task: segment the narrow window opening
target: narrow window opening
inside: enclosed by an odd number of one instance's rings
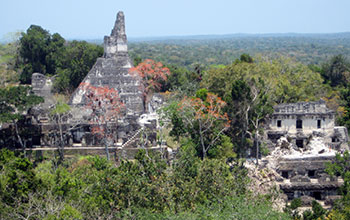
[[[32,144],[35,145],[41,145],[41,143],[40,138],[41,140],[40,136],[33,136],[32,140]]]
[[[296,140],[296,144],[298,146],[296,147],[303,148],[303,139],[298,139],[300,140]]]
[[[296,128],[298,129],[302,129],[302,120],[298,119],[297,121],[296,119]]]
[[[282,176],[283,178],[288,179],[289,175],[288,176],[288,171],[282,171]]]
[[[281,124],[282,126],[282,121],[281,120],[277,120],[277,127],[282,127]]]
[[[308,176],[311,178],[315,177],[315,170],[309,170],[308,172]]]
[[[314,198],[317,200],[321,200],[322,199],[321,192],[317,191],[318,192],[314,192],[312,193]]]
[[[82,138],[85,132],[83,132],[79,129],[80,130],[75,130],[71,132],[72,136],[73,144],[80,144],[82,142]]]
[[[321,120],[317,120],[317,128],[320,129],[321,127]]]
[[[332,137],[332,141],[333,143],[338,142],[338,141],[337,137]]]

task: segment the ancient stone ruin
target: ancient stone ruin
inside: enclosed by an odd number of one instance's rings
[[[286,194],[289,201],[300,197],[304,206],[311,206],[311,200],[318,200],[322,205],[326,207],[331,204],[337,197],[337,191],[343,182],[340,178],[330,176],[325,172],[326,162],[330,162],[334,159],[337,152],[341,152],[348,149],[348,133],[346,127],[339,127],[335,126],[335,112],[327,108],[325,101],[322,100],[314,102],[306,102],[283,104],[275,106],[266,134],[271,151],[271,155],[265,157],[262,161],[265,165],[274,170],[280,175],[277,179],[280,188]]]
[[[324,143],[334,149],[339,150],[347,148],[348,137],[346,127],[341,127],[335,126],[335,112],[327,108],[325,101],[321,99],[320,101],[314,102],[305,102],[285,104],[281,104],[274,107],[274,112],[271,119],[267,133],[269,139],[274,143],[283,136],[289,135],[288,136],[294,144],[300,148],[305,148],[311,137],[322,137]]]
[[[145,112],[143,96],[143,88],[141,78],[137,76],[129,74],[129,70],[133,65],[128,54],[127,39],[125,31],[125,21],[123,12],[118,12],[115,24],[110,36],[104,36],[104,56],[98,59],[81,84],[74,92],[69,101],[72,110],[66,115],[62,125],[66,147],[70,146],[83,148],[90,147],[98,147],[102,144],[91,131],[91,124],[88,119],[90,113],[87,107],[87,101],[85,85],[90,85],[94,87],[107,87],[118,91],[121,103],[125,106],[123,113],[119,116],[118,121],[110,122],[113,132],[113,141],[109,147],[115,151],[120,150],[124,157],[132,158],[139,145],[140,139],[143,139],[142,147],[150,147],[154,150],[159,150],[156,133],[158,124],[157,121],[158,117],[155,111],[163,104],[163,97],[155,93],[148,104],[148,112]],[[32,76],[32,87],[35,94],[44,97],[45,103],[41,104],[32,110],[32,125],[37,127],[40,131],[33,146],[38,147],[40,146],[51,147],[57,146],[57,137],[58,124],[53,121],[50,113],[55,106],[56,102],[51,91],[53,78],[49,78],[42,74],[35,72]]]
[[[129,70],[133,65],[128,54],[127,43],[127,39],[125,31],[125,24],[123,12],[119,12],[113,29],[110,36],[105,36],[104,41],[104,55],[102,58],[98,58],[96,62],[85,78],[82,83],[89,84],[96,87],[102,87],[107,86],[116,89],[119,93],[121,100],[125,105],[126,109],[129,114],[141,115],[144,111],[144,106],[142,97],[143,89],[141,85],[141,79],[129,74]],[[86,91],[82,87],[78,87],[71,97],[70,104],[74,105],[83,106],[86,104],[84,95]]]
[[[344,182],[338,177],[331,177],[325,173],[325,163],[333,160],[337,152],[348,150],[348,132],[346,127],[335,126],[335,112],[327,108],[325,101],[320,100],[315,102],[305,102],[282,104],[275,106],[266,130],[265,141],[271,152],[269,156],[262,158],[260,165],[272,171],[267,175],[254,173],[260,183],[259,174],[263,178],[268,177],[275,182],[284,193],[289,201],[296,198],[301,198],[305,206],[309,206],[313,199],[321,201],[324,206],[330,205],[337,197],[337,190]],[[98,59],[83,81],[82,85],[88,84],[97,87],[105,87],[112,88],[118,91],[121,101],[125,106],[126,111],[113,126],[113,142],[110,147],[115,153],[125,158],[132,158],[138,147],[147,147],[151,150],[162,150],[162,140],[157,140],[158,117],[156,110],[163,105],[163,97],[155,93],[145,109],[142,83],[142,79],[128,73],[133,64],[129,57],[123,12],[119,12],[110,36],[104,36],[104,56]],[[50,112],[56,103],[51,92],[53,78],[49,78],[39,73],[33,73],[32,78],[32,87],[35,94],[44,97],[45,102],[32,110],[29,120],[28,127],[36,133],[32,137],[27,138],[27,147],[57,147],[57,137],[58,124],[50,120]],[[91,126],[87,119],[89,113],[86,109],[87,102],[83,85],[79,86],[72,95],[69,102],[72,108],[62,125],[65,136],[65,146],[70,146],[94,149],[101,144],[91,131]],[[2,129],[2,137],[9,136],[9,129]],[[14,147],[18,147],[14,140],[8,140]],[[258,172],[257,168],[252,166],[253,172]],[[97,151],[91,151],[94,155]]]
[[[54,98],[52,92],[51,92],[53,84],[54,77],[48,77],[40,73],[33,73],[32,76],[32,89],[34,93],[35,94],[44,98],[44,103],[42,103],[40,104],[42,108],[46,108],[47,109],[54,104]]]

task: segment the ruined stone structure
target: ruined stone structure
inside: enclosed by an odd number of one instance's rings
[[[305,102],[285,104],[274,106],[274,112],[272,115],[269,127],[267,134],[269,139],[275,143],[282,136],[288,135],[298,147],[304,147],[311,136],[321,136],[324,138],[324,142],[335,149],[344,149],[347,147],[348,137],[347,129],[344,127],[336,127],[334,122],[335,118],[335,112],[327,108],[324,99],[316,102]]]
[[[280,162],[277,168],[277,172],[281,174],[283,178],[280,183],[280,187],[288,197],[289,201],[296,198],[302,198],[302,200],[306,198],[311,198],[311,200],[315,200],[322,201],[324,205],[331,203],[334,199],[338,197],[338,189],[343,183],[342,179],[337,177],[332,177],[328,175],[325,171],[326,166],[326,162],[331,162],[334,158],[334,156],[324,156],[321,155],[317,156],[310,157],[290,158],[283,158]],[[312,204],[303,204],[307,206]]]
[[[304,102],[284,104],[274,106],[274,113],[272,114],[269,126],[266,132],[267,141],[272,152],[270,156],[266,157],[265,161],[275,164],[271,167],[280,175],[279,182],[280,187],[290,200],[297,198],[301,198],[304,206],[310,206],[312,200],[316,199],[324,206],[331,204],[334,199],[338,197],[337,192],[343,181],[337,177],[331,177],[325,172],[326,162],[331,162],[334,158],[336,153],[344,150],[348,150],[348,132],[346,127],[339,127],[335,126],[335,112],[327,108],[325,101],[321,100],[314,102]]]
[[[53,82],[53,78],[50,78],[40,73],[33,73],[32,76],[32,89],[34,93],[35,94],[44,98],[44,103],[41,104],[41,107],[46,108],[48,109],[50,106],[54,104],[53,95],[51,91],[52,89]]]
[[[143,89],[141,81],[142,79],[137,76],[129,74],[129,70],[133,65],[128,54],[127,39],[125,31],[125,22],[123,12],[118,12],[115,24],[110,36],[104,36],[104,54],[102,58],[98,58],[96,62],[83,81],[82,84],[89,84],[95,87],[104,87],[113,88],[117,90],[119,94],[121,102],[125,105],[126,114],[118,120],[118,122],[115,126],[115,139],[117,140],[115,144],[122,144],[134,137],[137,132],[139,132],[142,127],[146,127],[154,133],[156,129],[156,123],[154,122],[145,124],[140,124],[140,117],[144,114]],[[76,115],[76,117],[84,112],[84,106],[86,104],[84,87],[78,87],[71,97],[70,104],[79,109]],[[78,135],[73,135],[73,137],[78,137],[76,143],[79,138],[84,145],[94,145],[94,141],[88,141],[92,138],[88,131],[85,130],[77,131]],[[155,135],[150,135],[150,138],[155,140]]]
[[[142,96],[143,90],[140,77],[138,78],[129,74],[129,70],[133,65],[128,55],[127,43],[127,39],[125,31],[124,12],[118,12],[117,19],[113,28],[110,36],[105,36],[104,41],[104,55],[102,58],[98,58],[96,62],[83,81],[83,83],[90,84],[96,87],[102,87],[107,86],[116,89],[119,93],[121,100],[125,105],[126,109],[129,114],[141,115],[144,111],[144,106]],[[83,106],[86,104],[84,98],[85,91],[82,87],[78,87],[71,97],[70,104],[74,105]]]
[[[104,87],[113,88],[118,91],[121,101],[125,107],[125,112],[115,121],[108,123],[111,128],[113,138],[113,142],[110,147],[119,150],[121,146],[127,147],[130,151],[124,150],[120,151],[127,157],[131,158],[136,151],[141,138],[143,141],[143,147],[152,146],[152,149],[157,149],[156,145],[157,117],[155,111],[163,102],[161,95],[155,94],[152,98],[149,104],[149,108],[152,112],[144,112],[143,88],[140,77],[129,74],[129,70],[133,65],[128,55],[127,40],[125,29],[124,12],[118,12],[115,24],[110,36],[105,36],[104,41],[104,56],[98,59],[83,81],[81,85],[90,85],[96,87]],[[97,147],[103,144],[91,131],[91,125],[89,118],[91,112],[86,106],[85,86],[79,86],[72,95],[69,102],[71,109],[64,117],[64,120],[60,123],[63,129],[65,146],[73,147]],[[45,103],[33,108],[31,112],[32,120],[31,124],[40,130],[35,142],[30,146],[40,147],[38,146],[53,147],[57,146],[57,137],[58,125],[56,121],[52,119],[51,111],[55,106],[56,102],[51,91],[53,78],[49,78],[42,74],[35,72],[32,76],[32,87],[35,94],[41,96],[45,99]]]

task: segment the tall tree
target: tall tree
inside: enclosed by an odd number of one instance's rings
[[[220,68],[215,67],[210,69],[204,74],[201,86],[216,94],[221,97],[227,102],[230,100],[230,95],[232,88],[233,82],[237,80],[246,80],[248,83],[253,78],[257,79],[259,78],[264,79],[265,84],[268,84],[270,89],[268,93],[272,100],[276,103],[281,103],[302,101],[309,100],[317,100],[324,96],[328,92],[327,87],[323,84],[323,80],[320,74],[312,71],[308,67],[284,58],[268,60],[257,59],[254,63],[239,62]]]
[[[247,132],[252,136],[250,137],[254,140],[256,153],[256,162],[258,165],[260,150],[259,141],[259,136],[261,132],[260,128],[261,124],[265,119],[267,115],[272,113],[273,112],[271,99],[270,98],[268,94],[270,87],[267,85],[265,83],[260,77],[257,81],[253,80],[253,85],[251,91],[252,96],[251,103],[250,116],[249,116],[252,127],[251,132]],[[253,135],[254,133],[254,137],[253,139]]]
[[[72,41],[67,44],[63,53],[63,56],[58,59],[57,58],[58,62],[56,67],[57,77],[54,83],[54,87],[58,92],[63,93],[69,94],[73,92],[79,85],[83,80],[96,61],[97,58],[102,56],[103,52],[103,48],[100,46],[88,43],[84,41]]]
[[[241,79],[233,82],[232,86],[231,95],[231,100],[229,100],[226,110],[231,120],[230,134],[231,134],[233,140],[232,141],[239,144],[239,148],[237,150],[240,154],[244,153],[247,144],[246,139],[247,132],[249,124],[249,114],[251,107],[251,103],[252,99],[250,86],[243,80]]]
[[[348,85],[348,86],[340,90],[340,103],[341,107],[339,107],[343,110],[339,118],[338,119],[338,123],[341,125],[346,126],[349,130],[350,128],[350,85]]]
[[[264,81],[260,77],[257,81],[254,78],[247,82],[244,80],[237,80],[233,82],[231,93],[231,100],[227,108],[231,122],[231,134],[234,142],[240,143],[240,148],[237,150],[244,155],[248,144],[246,140],[248,137],[255,143],[256,157],[258,163],[259,149],[259,139],[260,127],[261,123],[265,118],[268,114],[272,112],[272,101],[269,96],[268,93],[270,89],[269,85],[266,85]]]
[[[333,56],[330,60],[330,61],[325,63],[322,65],[321,74],[324,78],[326,82],[330,82],[328,83],[333,87],[340,85],[344,86],[348,83],[350,82],[350,64],[343,55],[339,54],[340,55]]]
[[[197,97],[184,97],[180,102],[177,111],[180,118],[176,119],[182,122],[177,124],[183,125],[185,134],[193,140],[193,143],[198,143],[198,152],[202,158],[206,158],[209,150],[213,147],[219,142],[222,135],[228,129],[230,125],[229,120],[227,114],[223,112],[223,108],[225,107],[226,103],[222,99],[215,95],[206,91],[207,90],[203,89],[197,92]],[[173,129],[179,129],[174,127]]]
[[[55,127],[52,131],[55,141],[55,147],[56,145],[58,149],[59,159],[59,163],[63,162],[64,158],[64,148],[67,144],[67,136],[70,135],[71,131],[82,126],[81,123],[83,121],[75,121],[73,122],[68,120],[71,118],[71,108],[68,104],[67,105],[63,96],[59,95],[55,97],[55,104],[50,113],[50,117],[51,123],[56,126]]]
[[[240,61],[242,62],[253,63],[253,58],[248,54],[245,53],[240,56]]]
[[[55,59],[61,57],[52,55],[61,49],[63,47],[64,39],[58,34],[54,34],[52,37],[49,32],[41,27],[36,25],[31,25],[26,32],[27,33],[22,33],[19,43],[20,45],[19,50],[19,54],[20,58],[17,64],[18,67],[22,68],[22,72],[20,78],[21,83],[29,84],[31,80],[31,76],[33,72],[39,72],[45,74],[55,74]]]

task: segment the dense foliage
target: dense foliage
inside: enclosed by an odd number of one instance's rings
[[[37,72],[48,75],[57,75],[55,83],[55,88],[60,92],[71,93],[79,84],[87,74],[98,57],[102,56],[103,52],[102,47],[82,41],[78,41],[66,42],[64,38],[57,33],[52,35],[46,30],[39,26],[31,25],[27,31],[23,33],[19,41],[19,49],[17,62],[16,64],[17,68],[21,70],[20,79],[21,83],[27,84],[31,82],[32,73]]]
[[[118,218],[157,219],[167,218],[174,219],[202,218],[219,219],[254,219],[258,218],[263,219],[289,219],[286,215],[271,210],[269,202],[263,198],[251,198],[246,188],[247,178],[243,167],[236,165],[230,167],[221,160],[199,160],[196,156],[192,145],[187,145],[182,148],[172,167],[167,167],[166,163],[160,156],[142,151],[138,153],[134,162],[128,161],[122,161],[116,168],[105,159],[97,156],[75,159],[57,167],[53,161],[47,160],[33,164],[26,158],[15,156],[13,152],[6,150],[0,151],[0,219],[114,219]]]
[[[343,153],[345,154],[337,154],[335,159],[336,160],[331,163],[330,161],[327,165],[327,170],[326,170],[330,175],[335,176],[339,176],[344,180],[344,184],[340,187],[340,195],[342,195],[342,199],[338,201],[337,202],[334,207],[331,213],[331,218],[328,219],[349,219],[350,217],[350,155],[349,151],[347,151]]]

